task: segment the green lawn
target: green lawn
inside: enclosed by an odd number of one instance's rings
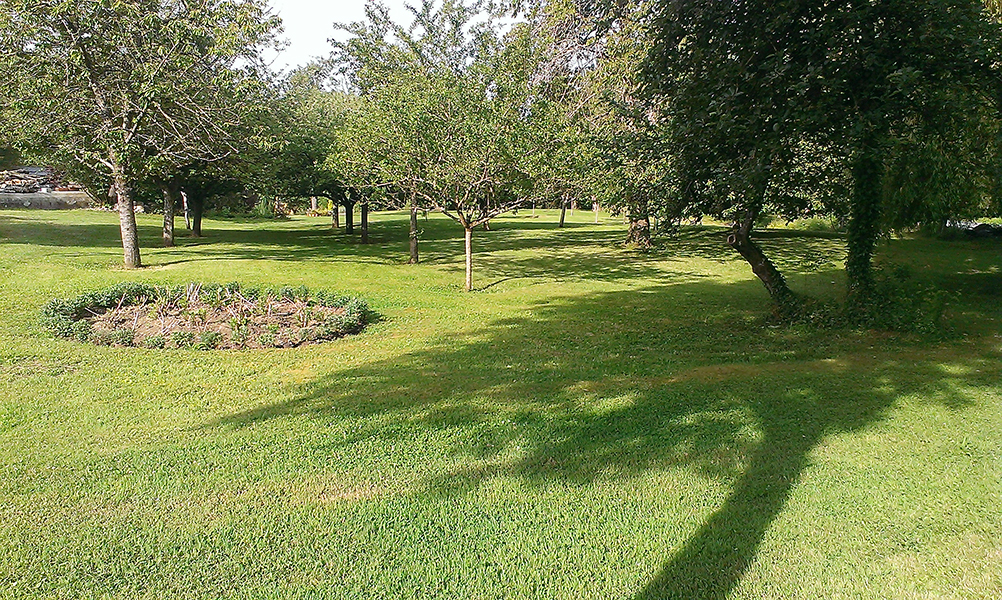
[[[998,241],[952,242],[894,238],[880,253],[957,293],[948,315],[956,329],[940,340],[875,332],[773,327],[766,324],[767,296],[746,265],[725,250],[718,228],[691,229],[646,256],[622,249],[623,222],[580,211],[560,230],[553,212],[523,211],[475,234],[475,293],[462,293],[462,231],[439,216],[423,222],[422,265],[406,265],[406,217],[401,213],[374,214],[370,246],[329,231],[326,219],[298,217],[283,221],[207,220],[205,239],[181,238],[179,248],[158,249],[158,216],[139,215],[146,269],[124,272],[115,213],[0,210],[0,598],[986,598],[1002,598],[1002,248]],[[49,298],[70,296],[124,280],[179,283],[195,280],[335,289],[360,295],[382,316],[362,334],[328,344],[287,350],[209,352],[96,347],[51,338],[38,324],[39,309]],[[797,290],[828,299],[842,294],[843,240],[836,236],[772,229],[762,240]]]

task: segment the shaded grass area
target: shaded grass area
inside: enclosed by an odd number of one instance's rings
[[[477,232],[480,293],[461,293],[459,231],[434,216],[424,226],[424,266],[403,266],[407,227],[403,215],[377,214],[369,248],[327,232],[323,220],[206,223],[208,238],[145,254],[151,267],[138,273],[118,271],[117,233],[92,213],[1,212],[0,382],[8,392],[0,402],[0,597],[242,597],[827,598],[998,597],[1002,584],[1002,424],[997,247],[895,239],[880,255],[959,290],[951,315],[960,330],[946,341],[862,331],[829,332],[765,326],[766,296],[742,263],[721,252],[720,229],[695,229],[643,256],[618,248],[624,227],[610,218],[595,227],[588,212],[565,231],[554,228],[555,213],[537,219],[499,218],[494,232]],[[47,298],[124,279],[153,281],[197,279],[325,287],[360,293],[386,318],[360,336],[323,347],[240,353],[95,348],[44,338],[33,319]],[[837,296],[842,245],[838,237],[766,232],[763,242],[788,272],[795,289]],[[144,235],[156,239],[155,219],[143,217]]]

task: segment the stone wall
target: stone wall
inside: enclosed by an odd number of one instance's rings
[[[91,199],[85,192],[52,192],[50,193],[0,193],[0,209],[26,208],[31,209],[61,209],[84,208],[91,206]]]

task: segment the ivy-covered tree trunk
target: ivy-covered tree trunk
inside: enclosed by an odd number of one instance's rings
[[[871,292],[873,283],[872,260],[881,225],[882,182],[883,178],[883,163],[877,135],[872,131],[867,131],[862,138],[852,165],[853,190],[851,199],[850,220],[848,226],[848,249],[846,261],[846,270],[848,286],[847,296],[850,306],[859,307],[861,303],[865,303]]]
[[[996,128],[995,148],[994,149],[996,154],[994,178],[992,189],[992,200],[997,215],[1002,213],[1002,125]],[[1002,87],[996,91],[996,118],[998,123],[1002,123]],[[1002,15],[1002,0],[996,3],[996,12]]]
[[[648,249],[652,246],[650,234],[650,223],[648,217],[644,216],[631,216],[629,220],[629,228],[626,243],[641,249]]]
[[[473,227],[469,225],[464,225],[465,235],[465,267],[466,271],[465,284],[464,290],[468,292],[472,290],[472,237]]]
[[[138,268],[142,266],[138,240],[138,231],[133,200],[122,167],[112,158],[112,175],[113,187],[117,203],[117,210],[119,215],[125,267],[129,269]]]
[[[800,299],[790,290],[782,274],[762,251],[760,247],[752,241],[750,235],[759,212],[758,208],[747,211],[743,220],[737,224],[727,238],[727,243],[739,253],[750,265],[754,274],[760,279],[770,296],[779,315],[785,318],[792,318],[798,315],[801,309]]]
[[[409,264],[418,264],[419,260],[418,233],[418,208],[412,197],[410,209],[409,244]]]
[[[629,214],[628,216],[629,226],[626,244],[633,246],[641,250],[646,250],[650,249],[652,245],[651,238],[651,229],[647,203],[644,201],[631,201],[628,206]]]

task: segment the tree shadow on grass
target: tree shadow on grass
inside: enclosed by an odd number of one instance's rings
[[[116,213],[109,213],[108,223],[76,223],[56,222],[52,219],[63,215],[62,211],[32,211],[25,215],[0,215],[0,238],[7,242],[59,247],[122,248],[121,235]],[[153,238],[160,239],[161,230],[156,227],[141,224],[137,227],[142,242]]]
[[[753,282],[730,285],[696,282],[664,288],[557,299],[532,308],[532,315],[489,323],[473,335],[444,340],[436,347],[342,371],[307,384],[291,399],[238,413],[204,426],[237,428],[294,416],[333,424],[350,417],[361,423],[346,439],[329,442],[331,451],[374,437],[388,444],[409,444],[421,431],[465,432],[453,449],[456,466],[425,478],[426,494],[461,495],[497,477],[516,477],[543,485],[559,480],[581,485],[609,479],[623,480],[652,471],[681,468],[731,483],[731,495],[687,540],[664,539],[665,548],[681,547],[665,560],[659,573],[637,573],[639,598],[726,598],[746,572],[770,526],[781,512],[816,446],[829,435],[855,431],[879,421],[901,396],[920,393],[961,411],[969,401],[960,388],[971,385],[998,390],[1001,384],[989,376],[949,367],[977,360],[968,349],[930,348],[919,341],[858,334],[767,328],[734,308],[758,304],[761,292]]]
[[[845,236],[841,233],[811,232],[788,229],[755,230],[751,236],[782,272],[794,272],[814,271],[828,266],[841,265],[846,255]],[[686,259],[697,258],[719,262],[742,261],[741,257],[726,244],[726,239],[731,230],[722,226],[701,225],[684,227],[676,237],[658,239],[656,251],[660,256]]]
[[[681,259],[700,258],[722,263],[741,260],[724,242],[725,227],[686,227],[677,238],[664,240],[653,253],[639,253],[622,247],[624,232],[621,228],[569,222],[563,229],[550,222],[507,216],[495,220],[493,230],[474,232],[474,277],[487,282],[517,278],[578,279],[608,281],[669,277],[692,281],[705,276],[677,264]],[[361,244],[358,228],[352,236],[331,228],[325,219],[274,220],[250,219],[206,220],[203,237],[194,238],[179,228],[175,248],[162,248],[160,225],[148,215],[139,221],[140,242],[145,264],[152,267],[217,260],[344,261],[377,264],[402,264],[407,263],[408,215],[402,211],[373,213],[368,244]],[[65,223],[35,212],[25,215],[0,215],[0,230],[11,242],[63,247],[86,247],[109,250],[122,247],[116,214],[112,213],[100,217],[108,222],[97,223],[92,215],[84,223]],[[782,270],[805,272],[830,267],[841,260],[840,240],[781,231],[764,242],[765,249]],[[461,228],[440,214],[421,220],[421,261],[428,265],[442,265],[459,273],[463,268],[464,243]]]

